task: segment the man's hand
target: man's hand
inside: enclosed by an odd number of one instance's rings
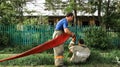
[[[75,34],[71,32],[68,28],[64,28],[64,32],[71,35],[71,36],[74,40],[75,42],[76,38]]]
[[[76,36],[75,35],[73,32],[71,36],[72,38]]]
[[[76,41],[76,37],[74,33],[72,33],[72,41],[75,42]]]

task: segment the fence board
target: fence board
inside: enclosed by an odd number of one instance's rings
[[[10,39],[10,43],[14,45],[31,45],[35,44],[35,45],[43,43],[51,39],[52,39],[52,35],[54,31],[54,26],[44,25],[0,25],[0,33],[4,33],[3,34],[7,33],[9,35]],[[84,36],[84,31],[88,29],[90,27],[81,27],[77,26],[75,27],[69,27],[72,32],[75,32],[76,36],[77,34],[77,39],[82,38],[84,38],[85,34]],[[115,38],[117,37],[115,33],[107,32],[109,36],[110,35],[113,34],[114,38],[115,37],[113,41],[112,39],[113,43],[114,43],[118,45],[120,44],[120,38]],[[68,44],[70,40],[69,40],[65,43]]]

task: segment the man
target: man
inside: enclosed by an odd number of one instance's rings
[[[64,18],[59,21],[58,22],[56,25],[55,30],[53,34],[53,38],[54,38],[63,33],[66,33],[71,35],[71,37],[75,39],[75,34],[68,29],[68,22],[69,22],[73,20],[73,13],[67,13],[65,18]],[[64,56],[63,58],[64,47],[62,43],[61,45],[54,48],[53,47],[54,51],[54,58],[55,66],[60,67],[62,67],[64,65],[63,60]]]
[[[70,42],[69,47],[70,51],[73,53],[71,59],[70,57],[70,61],[74,63],[85,62],[90,55],[90,49],[84,44],[84,40],[83,39],[79,39],[78,44],[79,45],[75,45],[73,40]]]

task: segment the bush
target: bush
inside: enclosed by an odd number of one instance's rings
[[[0,46],[8,46],[9,42],[9,37],[7,33],[0,32]]]
[[[85,36],[85,41],[88,46],[96,48],[103,49],[112,48],[112,46],[110,40],[109,41],[110,37],[109,36],[105,30],[106,29],[104,29],[101,27],[92,27],[88,28],[85,32],[84,30]]]

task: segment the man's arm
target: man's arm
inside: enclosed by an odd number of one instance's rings
[[[73,41],[75,42],[76,41],[76,37],[74,33],[69,30],[68,28],[64,28],[64,32],[71,35]]]
[[[71,35],[73,37],[76,35],[67,28],[64,28],[64,32]]]

